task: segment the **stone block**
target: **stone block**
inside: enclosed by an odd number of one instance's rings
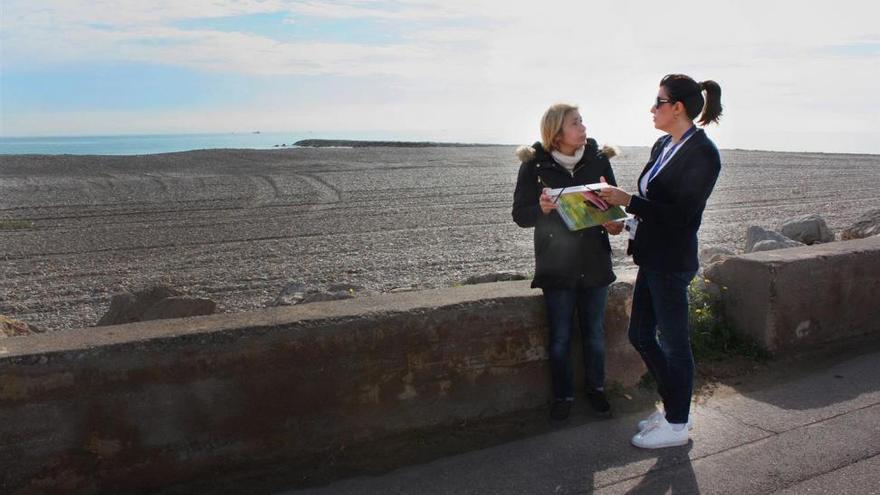
[[[880,238],[872,238],[754,253],[729,258],[713,265],[706,275],[713,281],[727,288],[724,292],[725,314],[737,330],[752,337],[768,351],[781,351],[814,346],[826,342],[880,331]]]

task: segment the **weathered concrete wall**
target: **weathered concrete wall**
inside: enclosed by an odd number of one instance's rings
[[[768,350],[775,351],[801,348],[821,343],[880,331],[880,236],[870,238],[755,253],[729,258],[707,270],[707,275],[715,282],[727,287],[724,293],[725,313],[738,331],[750,336]]]
[[[380,439],[385,435],[472,418],[481,418],[542,405],[549,397],[549,375],[545,352],[546,328],[543,300],[525,281],[489,284],[320,303],[237,314],[154,321],[5,339],[0,344],[0,493],[59,492],[126,492],[273,462],[306,463],[344,446]],[[632,277],[613,286],[606,321],[608,379],[628,386],[634,384],[644,371],[640,358],[630,349],[626,336]]]

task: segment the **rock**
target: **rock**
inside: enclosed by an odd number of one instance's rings
[[[755,251],[755,247],[759,242],[771,240],[776,242],[776,244],[764,244],[761,250],[778,249],[792,247],[803,246],[803,243],[790,239],[779,233],[756,226],[750,226],[747,231],[746,238],[745,252],[750,253]]]
[[[286,306],[298,304],[303,300],[308,289],[304,284],[298,282],[294,282],[287,285],[276,298],[272,305],[275,306]]]
[[[843,231],[841,235],[841,240],[847,240],[864,238],[876,235],[880,235],[880,209],[875,209],[867,212],[857,218],[854,224]]]
[[[757,242],[752,248],[751,252],[758,252],[763,251],[783,249],[791,247],[796,247],[804,244],[799,243],[795,245],[783,241],[779,241],[774,239],[768,239]]]
[[[208,299],[188,297],[176,289],[165,286],[154,286],[143,290],[132,293],[125,293],[114,295],[111,300],[110,308],[106,314],[98,321],[97,326],[112,325],[151,320],[193,316],[211,314],[216,312],[216,303]]]
[[[214,314],[217,308],[217,304],[213,300],[202,298],[176,296],[163,299],[145,310],[141,318],[141,321],[187,317]]]
[[[709,247],[700,251],[699,255],[700,263],[703,265],[708,265],[720,261],[730,256],[734,256],[736,253],[729,249],[721,247]]]
[[[829,230],[825,221],[821,216],[814,214],[809,214],[796,217],[789,219],[782,223],[778,231],[790,239],[809,245],[834,241],[835,237],[833,233]]]
[[[720,285],[712,281],[710,274],[714,272],[708,267],[706,273],[702,276],[695,277],[692,284],[695,289],[701,292],[708,294],[713,301],[720,301],[723,293]],[[716,262],[709,266],[719,265],[722,262]],[[717,270],[714,271],[717,275]]]
[[[463,285],[470,285],[503,281],[524,280],[528,278],[528,276],[519,272],[511,271],[500,271],[481,275],[471,276],[462,282]]]
[[[0,338],[12,337],[28,335],[38,333],[42,333],[43,331],[35,326],[29,324],[25,322],[2,315],[0,315]]]
[[[703,270],[702,277],[714,283],[720,279],[720,267],[724,262],[723,260],[718,262],[710,264]]]
[[[272,306],[287,306],[315,302],[337,300],[353,298],[355,292],[363,289],[363,287],[356,285],[344,283],[333,284],[329,286],[327,290],[322,290],[315,288],[310,288],[299,282],[294,282],[286,286],[275,300]]]

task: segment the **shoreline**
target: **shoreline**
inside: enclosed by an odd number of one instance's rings
[[[230,133],[159,134],[88,135],[80,136],[14,136],[0,137],[0,157],[14,157],[70,156],[75,157],[126,156],[130,157],[159,155],[163,154],[217,151],[275,151],[305,148],[464,148],[509,147],[530,145],[532,141],[515,144],[468,142],[394,140],[317,138],[298,139],[303,135],[298,133],[252,132],[234,132]],[[720,151],[737,152],[773,153],[830,156],[842,155],[853,157],[880,157],[880,153],[856,152],[841,152],[800,150],[796,151],[788,150],[784,151],[743,148],[719,148]],[[19,141],[50,142],[54,140],[71,143],[66,151],[54,152],[35,151],[9,152],[3,147]],[[183,144],[165,145],[172,149],[164,149],[150,140],[207,139],[222,139],[232,137],[254,138],[259,139],[269,138],[270,140],[253,143],[249,146],[241,146],[244,142],[219,141],[219,146],[204,142],[188,146]],[[76,151],[77,147],[98,147],[94,140],[108,140],[103,152],[88,152]],[[118,145],[117,140],[143,140],[138,147],[133,144],[121,150],[110,150]],[[646,145],[623,145],[611,143],[620,148],[638,149],[651,147]],[[138,150],[151,149],[148,151],[128,151],[133,147]],[[76,140],[89,141],[87,145]]]
[[[341,147],[350,148],[375,147],[408,148],[430,148],[463,147],[467,148],[478,147],[488,147],[511,146],[514,145],[496,144],[447,142],[419,141],[351,140],[315,139],[308,139],[295,142],[292,146],[303,147],[324,148],[328,147],[337,148]]]

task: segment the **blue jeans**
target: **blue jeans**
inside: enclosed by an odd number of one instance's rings
[[[667,421],[671,423],[687,423],[693,387],[694,362],[689,339],[688,318],[688,286],[696,272],[663,272],[640,268],[635,283],[629,329],[629,341],[639,353],[656,382],[658,391],[663,401]]]
[[[605,353],[603,324],[608,286],[577,291],[553,289],[544,289],[544,293],[549,321],[549,351],[554,398],[559,399],[574,398],[573,373],[569,354],[571,338],[573,330],[573,319],[576,309],[582,337],[586,387],[591,390],[604,388]]]

